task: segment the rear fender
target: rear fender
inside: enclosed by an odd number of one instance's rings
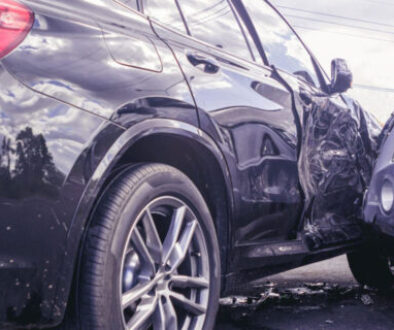
[[[231,184],[227,165],[221,152],[211,138],[194,126],[173,120],[163,119],[150,119],[139,123],[131,127],[127,130],[115,141],[102,160],[94,172],[87,184],[72,221],[68,234],[67,245],[65,249],[65,259],[64,264],[60,273],[62,275],[59,280],[55,306],[66,306],[68,299],[74,272],[77,268],[78,260],[78,255],[83,245],[83,235],[89,224],[90,215],[104,188],[106,183],[112,172],[124,154],[137,142],[143,138],[156,134],[167,134],[190,139],[199,143],[209,150],[215,158],[220,166],[225,179],[228,204],[230,211],[233,205],[233,200],[231,192]]]

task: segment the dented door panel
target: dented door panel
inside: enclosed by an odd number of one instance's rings
[[[179,35],[155,22],[153,26],[158,35],[173,48],[192,90],[197,105],[201,128],[216,140],[224,155],[229,169],[235,202],[232,224],[232,245],[236,246],[247,242],[251,243],[266,239],[279,238],[287,238],[297,222],[302,203],[299,189],[297,169],[297,149],[298,141],[296,120],[293,113],[291,95],[284,86],[273,78],[271,69],[227,55],[216,49],[187,36]],[[191,64],[187,54],[196,52],[215,61],[220,69],[216,72],[206,72]]]

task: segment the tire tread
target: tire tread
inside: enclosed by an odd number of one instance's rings
[[[116,229],[117,222],[128,202],[130,197],[146,178],[156,175],[172,175],[177,176],[182,175],[185,179],[190,181],[185,175],[174,168],[161,164],[139,164],[127,169],[118,174],[104,193],[93,215],[92,220],[88,229],[81,260],[78,294],[79,299],[77,318],[81,329],[103,329],[108,330],[107,325],[107,320],[98,311],[106,305],[102,292],[105,285],[104,275],[106,254],[110,246],[112,237]]]

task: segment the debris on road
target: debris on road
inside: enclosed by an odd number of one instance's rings
[[[296,313],[300,313],[308,311],[317,311],[325,308],[327,304],[338,301],[350,303],[361,301],[366,307],[375,303],[371,296],[373,292],[357,285],[347,286],[342,286],[335,284],[330,284],[321,282],[315,283],[305,283],[299,286],[291,288],[277,286],[275,283],[269,282],[255,289],[255,292],[259,292],[259,294],[247,296],[233,296],[220,299],[221,310],[221,314],[225,315],[236,321],[248,317],[256,311],[264,307],[272,307],[275,309],[289,309]],[[332,320],[329,319],[324,322],[331,324]]]
[[[371,296],[367,294],[363,294],[362,296],[361,294],[361,300],[363,304],[367,306],[370,305],[374,304],[374,301]]]

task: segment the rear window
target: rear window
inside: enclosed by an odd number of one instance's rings
[[[180,13],[176,4],[175,0],[143,0],[143,9],[145,14],[168,26],[173,28],[183,33],[186,33],[186,29]]]
[[[319,86],[319,81],[310,55],[298,37],[289,26],[271,6],[264,1],[260,0],[242,0],[255,26],[263,45],[264,50],[270,63],[283,70],[298,76],[313,86]]]
[[[252,56],[239,23],[234,13],[227,0],[178,0],[187,25],[190,31],[191,35],[237,56],[248,60],[252,60]]]
[[[115,0],[115,1],[123,4],[133,9],[138,10],[139,10],[137,0]]]

